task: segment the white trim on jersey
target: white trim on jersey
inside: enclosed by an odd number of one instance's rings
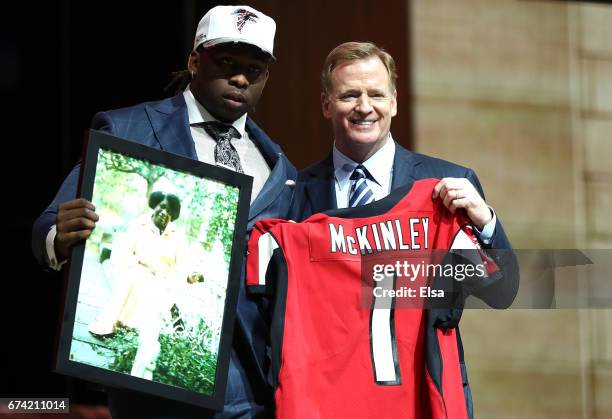
[[[266,285],[265,278],[269,263],[273,255],[275,249],[279,248],[278,244],[274,237],[269,233],[265,233],[259,237],[258,242],[258,285]]]
[[[371,342],[372,358],[375,376],[376,383],[398,383],[398,371],[396,369],[396,355],[393,326],[394,326],[392,319],[393,301],[394,297],[390,297],[386,294],[380,297],[374,296],[373,309],[371,315]],[[394,275],[386,275],[384,279],[376,284],[384,290],[393,290],[395,287]]]
[[[456,235],[451,245],[451,249],[480,249],[481,247],[478,242],[475,236],[470,236],[461,228]],[[472,226],[465,226],[464,228],[472,229]]]

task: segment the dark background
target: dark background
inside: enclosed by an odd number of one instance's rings
[[[37,265],[30,251],[31,224],[52,199],[61,182],[80,156],[84,135],[95,112],[163,98],[162,90],[170,79],[170,72],[184,68],[197,21],[215,3],[210,1],[160,2],[130,1],[78,2],[56,1],[22,2],[3,10],[0,41],[2,105],[3,109],[2,138],[5,145],[4,164],[4,185],[10,189],[6,195],[13,205],[3,211],[9,240],[5,241],[2,299],[3,315],[1,342],[0,397],[71,396],[71,403],[101,402],[104,396],[83,383],[51,372],[57,321],[60,312],[64,278],[61,274],[45,272]]]
[[[149,2],[108,0],[103,2],[51,1],[37,3],[17,2],[3,8],[0,42],[2,106],[2,136],[4,147],[4,184],[7,189],[4,222],[6,232],[2,294],[3,324],[1,339],[0,396],[42,397],[69,396],[72,403],[102,403],[104,395],[82,382],[52,373],[53,349],[62,306],[63,274],[44,272],[31,255],[30,240],[32,223],[53,198],[61,182],[79,158],[86,131],[95,112],[164,98],[163,88],[169,81],[171,72],[185,68],[198,21],[209,8],[217,4],[238,3],[197,0]],[[290,159],[300,168],[324,157],[331,148],[331,131],[320,110],[319,74],[325,56],[338,43],[351,40],[371,40],[386,48],[396,59],[400,73],[398,93],[402,118],[394,119],[394,135],[405,147],[410,145],[411,122],[408,89],[404,82],[410,79],[406,24],[408,16],[405,1],[396,1],[393,10],[373,6],[374,2],[363,0],[313,1],[301,0],[289,1],[242,1],[274,17],[277,22],[275,53],[278,60],[272,67],[270,78],[256,112],[251,115],[268,134],[281,145]]]

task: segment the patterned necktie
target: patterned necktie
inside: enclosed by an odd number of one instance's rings
[[[216,142],[214,154],[215,156],[215,163],[232,169],[240,173],[243,173],[243,171],[238,153],[231,143],[231,138],[241,138],[241,135],[236,128],[231,125],[222,123],[217,121],[213,121],[202,124],[206,131]]]
[[[369,187],[366,181],[368,177],[366,168],[361,164],[356,167],[351,175],[350,179],[354,181],[350,191],[349,204],[350,208],[367,204],[374,200],[374,195],[372,191]]]

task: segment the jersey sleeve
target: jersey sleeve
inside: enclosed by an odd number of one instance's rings
[[[254,227],[250,236],[247,249],[246,283],[248,292],[254,294],[262,294],[270,292],[269,286],[266,282],[266,274],[271,260],[275,250],[279,249],[279,244],[271,231],[274,227],[288,221],[278,219],[265,219],[257,222]]]

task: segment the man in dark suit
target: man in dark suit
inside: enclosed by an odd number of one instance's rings
[[[127,108],[98,113],[93,119],[92,128],[132,141],[209,163],[221,165],[253,176],[254,180],[248,226],[249,233],[258,218],[286,217],[292,197],[297,173],[280,149],[247,115],[259,100],[268,77],[268,68],[273,59],[273,44],[276,24],[271,18],[248,6],[219,6],[210,10],[199,23],[187,70],[180,74],[187,77],[188,87],[173,97],[157,102],[144,103]],[[214,416],[220,418],[251,418],[266,412],[272,403],[270,395],[262,390],[266,388],[263,365],[266,327],[256,304],[245,295],[243,281],[241,281],[224,411]],[[33,251],[40,263],[58,271],[69,257],[71,248],[89,236],[99,218],[92,203],[76,196],[80,168],[78,164],[67,177],[51,204],[35,222],[33,230]],[[134,393],[110,390],[110,405],[114,415],[122,417],[212,417],[215,413]]]
[[[470,169],[439,159],[408,151],[395,142],[390,134],[391,120],[397,114],[395,62],[389,54],[372,43],[350,42],[340,45],[330,52],[325,61],[322,74],[322,109],[324,117],[331,122],[334,138],[333,150],[327,158],[307,168],[299,173],[297,190],[290,217],[296,220],[302,220],[315,213],[331,209],[362,205],[386,197],[392,190],[418,179],[440,178],[432,194],[433,199],[440,199],[450,211],[465,210],[475,229],[484,248],[507,250],[493,253],[504,274],[504,279],[479,291],[476,295],[494,308],[505,308],[511,304],[518,289],[518,270],[510,243],[494,211],[485,203],[483,190],[475,173]],[[472,406],[465,367],[462,362],[467,409],[471,416]]]

